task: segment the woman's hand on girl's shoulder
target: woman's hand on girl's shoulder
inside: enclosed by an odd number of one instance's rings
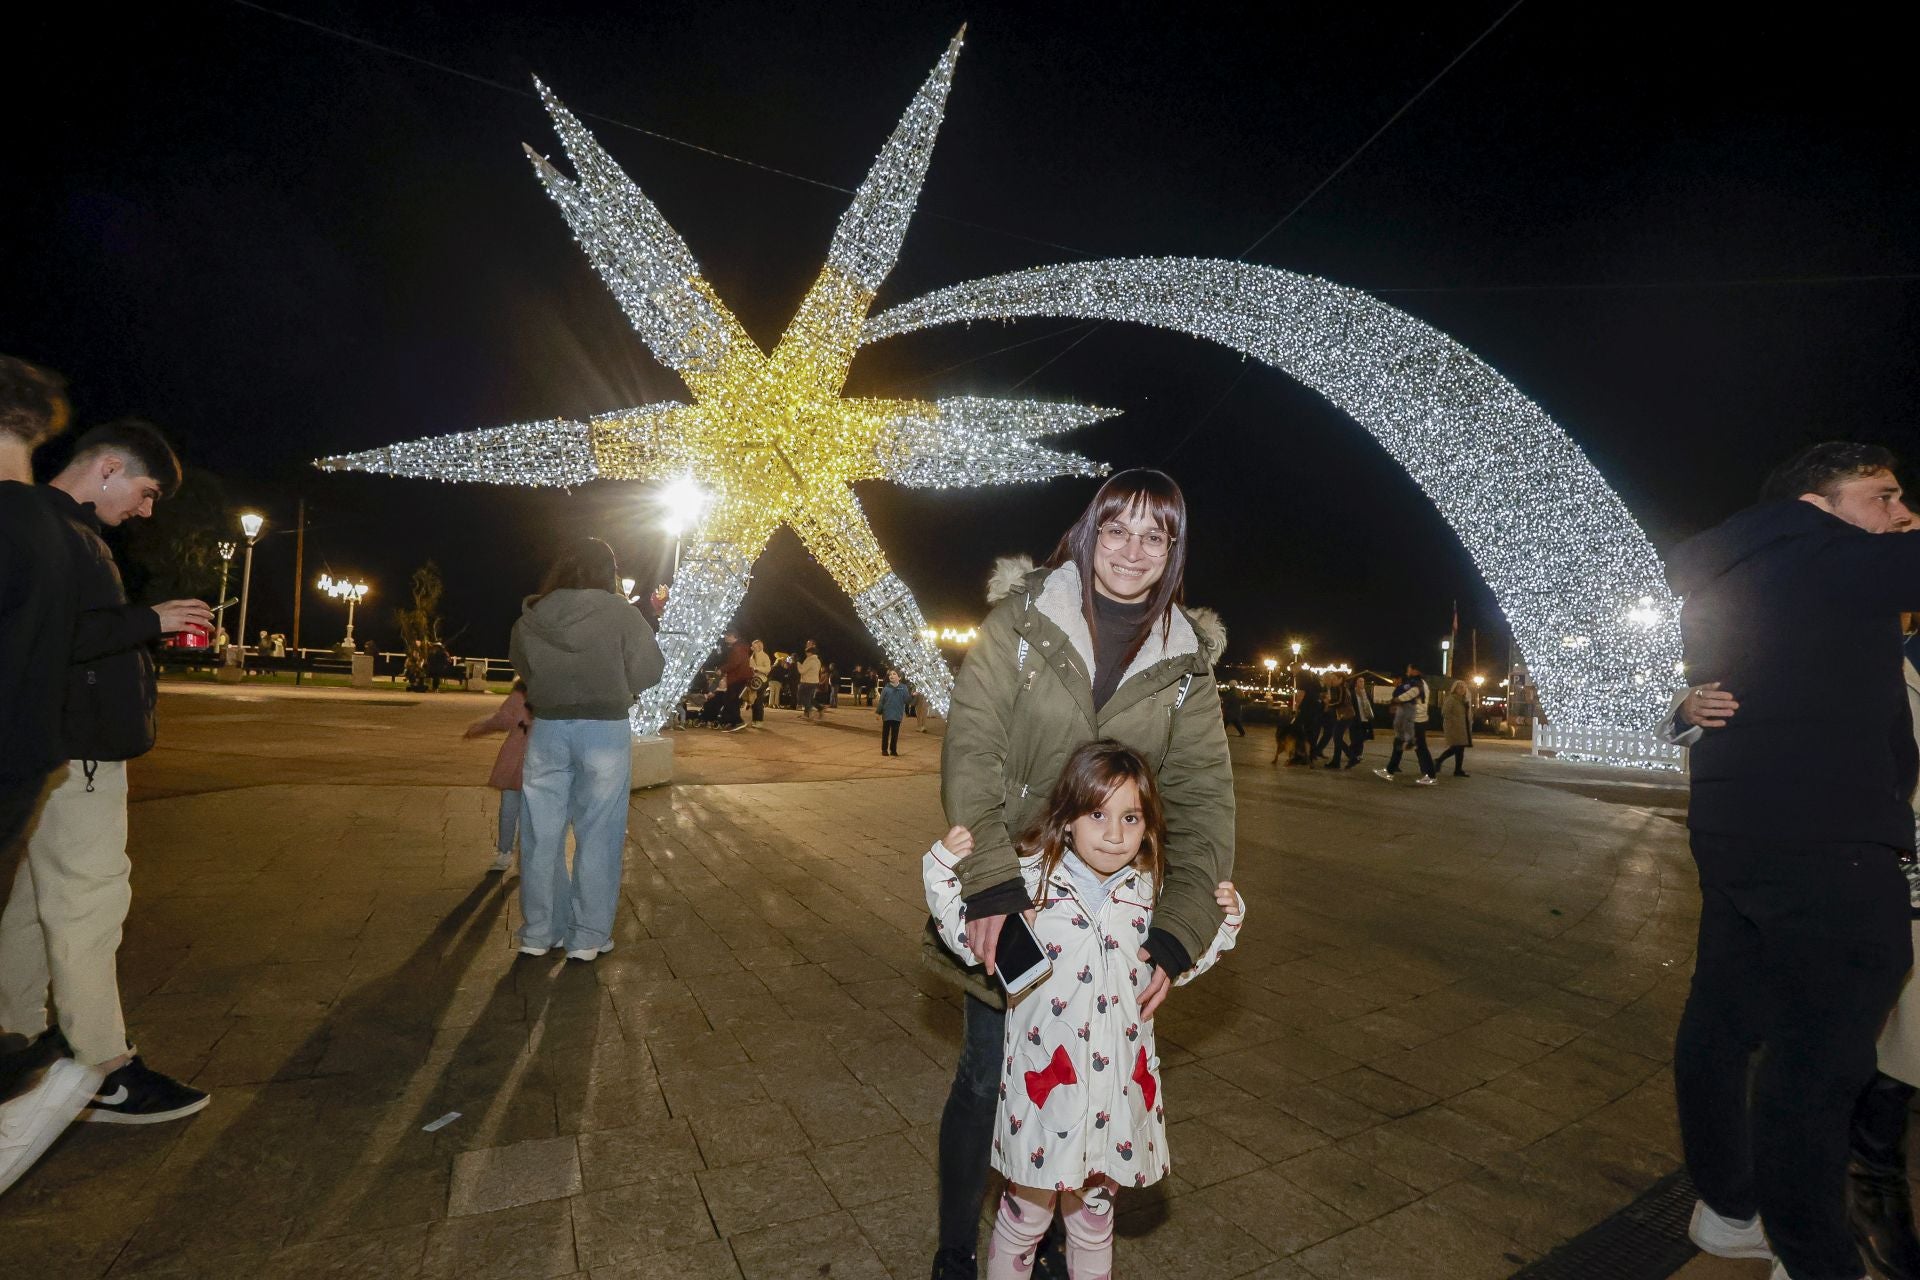
[[[970,831],[963,826],[956,825],[942,838],[942,843],[955,858],[965,857],[973,851],[974,843]]]

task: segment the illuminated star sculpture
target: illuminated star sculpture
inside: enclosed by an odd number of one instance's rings
[[[634,731],[651,734],[663,723],[740,604],[753,564],[778,526],[789,525],[852,598],[857,613],[894,665],[944,714],[953,682],[911,594],[891,568],[851,487],[856,480],[885,479],[914,488],[998,484],[1103,474],[1100,464],[1035,443],[1042,437],[1102,420],[1112,412],[1083,406],[964,397],[938,401],[855,399],[840,396],[876,291],[894,266],[924,178],[964,34],[963,28],[917,94],[838,224],[823,268],[772,354],[762,352],[710,288],[686,245],[644,194],[543,84],[536,83],[576,176],[569,179],[528,148],[537,173],[593,264],[652,353],[685,380],[694,402],[647,405],[581,421],[553,420],[447,435],[324,460],[320,467],[457,481],[564,487],[598,478],[660,481],[689,476],[713,497],[683,556],[660,633],[667,671],[633,711]]]

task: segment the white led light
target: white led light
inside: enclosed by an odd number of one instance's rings
[[[1476,355],[1433,327],[1360,291],[1317,278],[1242,262],[1162,258],[1094,261],[1033,269],[952,286],[893,308],[867,323],[863,343],[957,321],[1043,317],[1122,321],[1169,329],[1216,342],[1278,368],[1324,396],[1368,431],[1426,492],[1463,543],[1500,603],[1548,717],[1566,729],[1634,734],[1654,727],[1667,710],[1668,684],[1635,674],[1670,670],[1680,657],[1679,603],[1666,587],[1663,566],[1632,515],[1574,442],[1549,416]]]

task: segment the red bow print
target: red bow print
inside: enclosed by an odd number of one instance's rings
[[[1150,1110],[1154,1107],[1157,1090],[1157,1082],[1148,1068],[1144,1044],[1138,1051],[1132,1077],[1133,1081],[1140,1087],[1145,1107]]]
[[[1055,1086],[1077,1083],[1077,1076],[1064,1046],[1056,1046],[1048,1066],[1043,1070],[1025,1072],[1027,1095],[1036,1106],[1042,1106]]]

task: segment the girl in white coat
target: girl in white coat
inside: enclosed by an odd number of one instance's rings
[[[1164,879],[1164,824],[1158,788],[1147,760],[1119,742],[1102,740],[1079,747],[1063,766],[1042,821],[1016,842],[1029,898],[1039,905],[1026,916],[1051,963],[1051,973],[1017,998],[1006,1018],[1005,1058],[991,1162],[1008,1180],[988,1252],[988,1280],[1027,1276],[1057,1200],[1066,1223],[1068,1272],[1078,1280],[1105,1280],[1113,1271],[1113,1191],[1118,1185],[1147,1186],[1169,1171],[1165,1116],[1152,1023],[1141,1018],[1138,1002],[1153,971],[1136,959],[1150,924],[1156,886]],[[957,826],[924,857],[923,872],[929,907],[944,943],[970,964],[956,864],[973,849],[970,832]],[[1226,919],[1206,952],[1180,983],[1205,971],[1235,942],[1246,908],[1228,881],[1215,890]]]

